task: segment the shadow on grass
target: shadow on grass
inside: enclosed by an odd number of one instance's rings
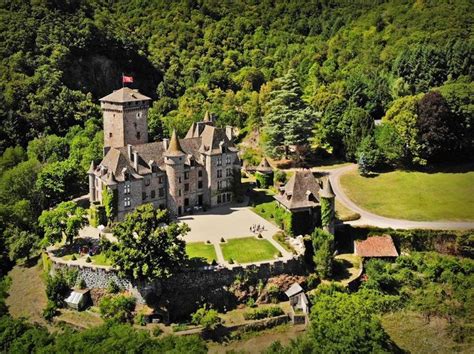
[[[349,278],[351,275],[348,269],[353,267],[352,263],[344,259],[336,259],[334,263],[333,274],[333,280],[338,281],[344,280]]]

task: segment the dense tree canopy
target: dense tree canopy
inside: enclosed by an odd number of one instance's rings
[[[124,220],[115,226],[113,232],[118,241],[112,245],[110,256],[114,266],[118,269],[120,274],[135,280],[143,280],[169,277],[182,265],[187,258],[185,250],[185,241],[180,238],[185,235],[189,228],[186,223],[171,222],[170,217],[167,210],[155,210],[152,204],[144,204],[125,216]]]

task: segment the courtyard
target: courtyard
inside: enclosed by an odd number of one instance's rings
[[[230,265],[236,262],[247,264],[273,260],[277,258],[281,260],[290,259],[293,255],[272,238],[279,230],[276,226],[252,211],[250,207],[231,205],[226,205],[193,215],[187,215],[177,219],[188,224],[191,230],[185,237],[191,257],[201,257],[211,261],[213,254],[210,245],[214,246],[216,261],[224,265]],[[258,227],[258,231],[254,228]]]

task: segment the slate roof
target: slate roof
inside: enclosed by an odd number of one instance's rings
[[[287,296],[289,298],[298,294],[304,291],[302,287],[297,283],[295,283],[291,285],[291,286],[285,293]]]
[[[276,194],[274,198],[288,209],[290,210],[295,209],[313,207],[319,205],[319,194],[320,186],[310,170],[303,170],[301,171],[296,171],[294,174],[282,189],[280,194]]]
[[[184,155],[184,153],[182,149],[178,138],[177,137],[176,130],[173,130],[171,139],[169,145],[169,146],[166,152],[166,156],[179,156]]]
[[[359,256],[368,258],[373,257],[398,257],[398,253],[394,244],[391,236],[387,235],[383,235],[381,236],[374,236],[370,237],[365,240],[357,241],[354,242],[354,253]]]
[[[268,161],[264,156],[263,158],[258,166],[257,165],[256,171],[264,173],[268,173],[273,171],[273,170]]]
[[[329,179],[328,177],[324,180],[323,181],[323,187],[319,192],[319,196],[323,198],[334,198],[335,196]]]
[[[220,145],[222,141],[229,150],[236,152],[237,150],[232,142],[228,138],[225,132],[225,129],[215,127],[210,125],[206,125],[203,130],[201,134],[202,143],[200,149],[201,153],[212,154],[217,154],[221,153]]]
[[[142,94],[137,90],[128,87],[124,87],[118,90],[117,90],[106,96],[101,98],[99,101],[103,102],[107,102],[122,103],[126,102],[145,101],[152,99]]]

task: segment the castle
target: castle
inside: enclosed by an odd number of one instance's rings
[[[100,99],[103,114],[104,134],[104,157],[97,166],[92,162],[89,171],[89,196],[91,204],[103,204],[104,190],[112,191],[116,215],[119,220],[123,219],[124,215],[143,203],[152,203],[157,208],[167,208],[173,215],[178,216],[191,212],[202,207],[212,207],[230,202],[234,199],[233,191],[235,184],[239,182],[241,165],[237,149],[233,142],[232,127],[217,128],[212,117],[207,111],[202,121],[192,124],[184,139],[179,139],[174,130],[170,139],[156,142],[148,142],[147,120],[150,98],[131,88],[124,87]]]

